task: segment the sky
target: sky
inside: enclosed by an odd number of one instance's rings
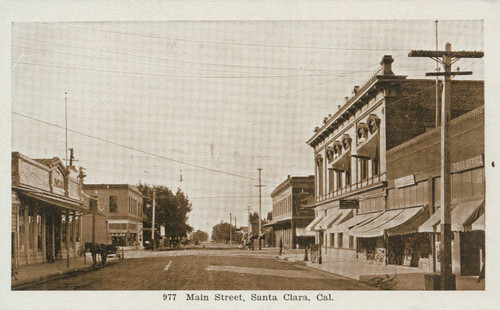
[[[211,232],[211,226],[236,216],[238,226],[247,224],[247,205],[255,212],[259,210],[258,168],[262,168],[262,212],[264,217],[272,210],[271,191],[289,176],[306,176],[314,173],[313,150],[304,142],[313,135],[313,128],[321,125],[324,117],[335,112],[356,85],[363,85],[379,68],[383,55],[393,55],[393,73],[411,78],[425,78],[425,72],[435,71],[435,64],[431,59],[407,57],[412,49],[435,50],[435,20],[344,21],[224,21],[13,23],[11,40],[12,92],[12,149],[33,158],[65,157],[65,96],[67,100],[68,147],[74,148],[76,165],[86,168],[86,183],[145,183],[169,186],[172,190],[183,189],[194,206],[188,222],[195,228]],[[444,20],[437,23],[440,50],[450,41],[453,50],[484,50],[482,20]],[[472,70],[474,74],[461,79],[484,79],[483,59],[464,59],[454,64],[464,71]]]

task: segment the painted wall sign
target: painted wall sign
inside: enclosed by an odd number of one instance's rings
[[[451,172],[454,173],[478,167],[480,167],[484,166],[484,161],[483,154],[464,160],[458,162],[452,163]]]
[[[394,180],[396,189],[397,188],[405,187],[407,186],[414,185],[415,183],[415,179],[413,174],[412,174]]]
[[[359,209],[359,200],[357,199],[343,199],[339,200],[339,209]]]

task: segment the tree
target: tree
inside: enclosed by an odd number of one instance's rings
[[[230,228],[232,233],[233,238],[236,237],[236,228],[232,225],[228,223],[221,223],[214,226],[213,225],[211,238],[213,241],[220,242],[229,242],[230,238]]]
[[[152,186],[145,184],[139,184],[137,187],[145,197],[150,207],[144,208],[144,214],[150,223],[152,219],[152,208],[153,188],[155,189],[156,193],[155,226],[160,225],[165,225],[165,233],[169,240],[179,241],[190,233],[193,228],[187,224],[189,213],[192,209],[192,205],[187,196],[178,188],[176,193],[174,194],[168,187],[159,185]]]
[[[194,241],[203,242],[208,240],[208,233],[205,232],[200,230],[196,230],[192,235],[192,241]]]

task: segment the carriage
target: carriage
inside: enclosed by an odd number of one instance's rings
[[[97,255],[101,255],[101,263],[104,268],[108,257],[115,256],[119,259],[123,257],[123,255],[120,255],[119,247],[115,244],[109,244],[111,245],[94,243],[90,242],[85,242],[84,247],[82,254],[85,257],[86,252],[88,251],[92,254],[93,264],[95,266],[97,262]]]

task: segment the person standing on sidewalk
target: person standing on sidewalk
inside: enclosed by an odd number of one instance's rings
[[[280,240],[279,245],[280,249],[279,254],[281,257],[282,253],[283,245],[283,241],[281,237]]]

